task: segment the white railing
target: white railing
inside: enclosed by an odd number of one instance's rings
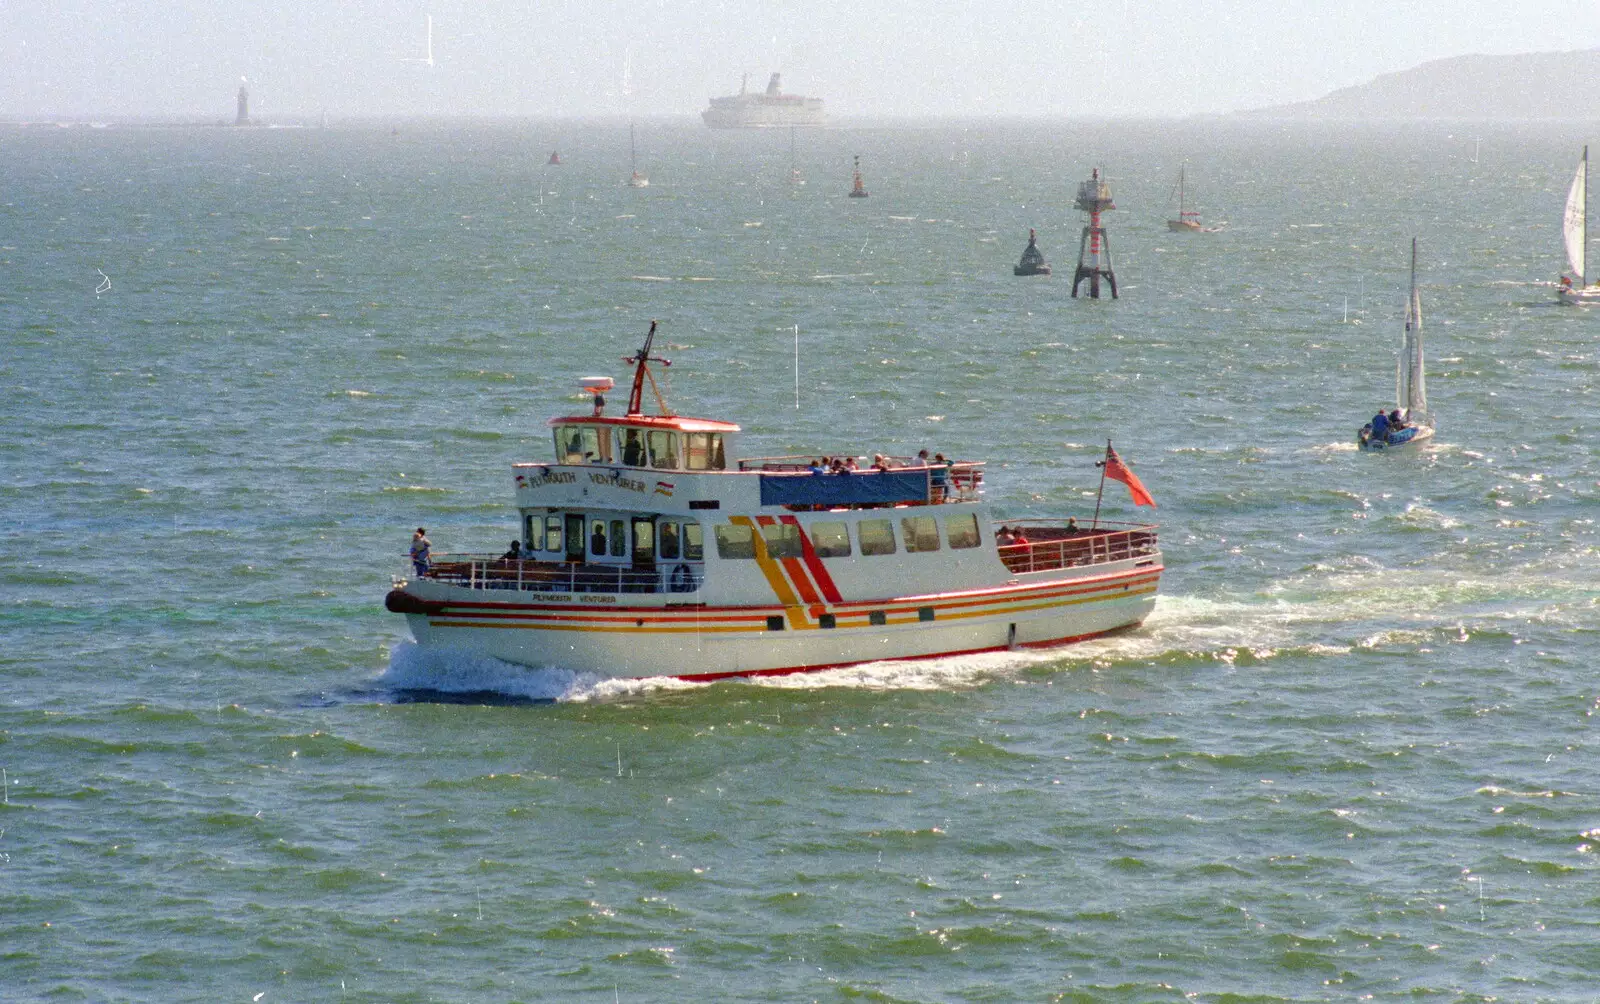
[[[704,567],[702,563],[664,560],[652,568],[577,562],[558,562],[522,559],[506,559],[483,555],[461,554],[440,554],[431,560],[426,571],[419,577],[411,567],[405,577],[447,583],[472,589],[525,591],[615,593],[691,593],[700,589],[704,581]]]
[[[1113,563],[1158,554],[1157,525],[1100,523],[1097,527],[1083,528],[1062,520],[1015,520],[993,524],[995,533],[1002,527],[1021,529],[1025,541],[998,546],[1000,558],[1013,573],[1021,573]]]

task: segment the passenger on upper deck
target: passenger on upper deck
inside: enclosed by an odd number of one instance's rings
[[[520,560],[522,556],[521,540],[511,540],[509,550],[502,555],[500,560],[505,561]]]
[[[929,451],[925,448],[918,452],[915,462],[916,466],[927,466],[929,463]]]
[[[808,469],[811,474],[816,475],[824,474],[827,472],[826,468],[827,458],[825,457],[818,461],[812,461],[809,465]]]

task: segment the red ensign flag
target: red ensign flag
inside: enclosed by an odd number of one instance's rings
[[[1135,474],[1125,466],[1113,448],[1108,444],[1104,468],[1105,476],[1123,483],[1128,487],[1135,506],[1146,505],[1156,508],[1156,503]]]

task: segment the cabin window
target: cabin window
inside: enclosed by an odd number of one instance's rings
[[[583,462],[583,445],[581,431],[581,427],[573,426],[564,426],[556,428],[555,437],[556,462],[566,464],[575,464]]]
[[[766,545],[768,556],[772,558],[798,558],[802,556],[801,534],[798,525],[787,523],[763,525],[762,532]]]
[[[645,467],[645,456],[644,431],[637,429],[629,428],[618,431],[618,452],[621,457],[623,465],[633,467]]]
[[[543,517],[528,514],[525,518],[523,542],[525,550],[537,550],[542,547],[543,529]]]
[[[603,557],[607,554],[608,541],[606,530],[606,524],[604,520],[595,520],[591,522],[590,543],[590,555]]]
[[[564,527],[563,532],[565,547],[563,554],[566,561],[582,562],[585,557],[585,518],[580,514],[567,513],[564,517]]]
[[[673,432],[654,430],[648,436],[651,466],[660,469],[678,469],[678,434]]]
[[[907,552],[920,552],[937,551],[939,547],[939,537],[936,519],[930,515],[902,518],[902,535]]]
[[[722,435],[715,433],[689,433],[684,435],[686,467],[691,470],[719,470],[726,469]]]
[[[859,521],[857,531],[861,554],[866,555],[881,555],[894,554],[896,550],[891,520],[886,519],[871,519]]]
[[[661,523],[659,530],[658,553],[662,560],[677,560],[680,556],[680,533],[678,523]]]
[[[551,552],[562,552],[562,520],[560,516],[550,515],[545,518],[544,550]]]
[[[692,470],[704,470],[709,469],[710,461],[710,433],[689,433],[685,435],[686,458],[686,468]]]
[[[697,561],[703,560],[703,531],[701,525],[697,523],[684,523],[683,528],[683,556],[686,560]]]
[[[951,549],[960,549],[977,547],[981,544],[976,514],[969,513],[950,517],[945,520],[948,543]]]
[[[750,526],[726,524],[718,524],[715,529],[717,547],[719,558],[728,559],[745,559],[754,557],[753,535]]]
[[[820,557],[847,557],[851,555],[851,549],[847,526],[844,522],[819,522],[810,525],[810,533],[815,553]]]
[[[610,524],[610,557],[624,557],[626,553],[626,545],[625,522],[621,520],[612,520]]]
[[[649,563],[655,561],[655,525],[649,518],[635,518],[633,522],[633,554],[635,563]]]

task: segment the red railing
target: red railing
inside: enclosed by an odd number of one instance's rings
[[[1157,554],[1159,550],[1156,525],[1124,525],[1114,530],[1102,522],[1098,528],[1080,528],[1059,520],[1022,520],[994,524],[996,534],[1002,526],[1022,531],[1024,542],[999,545],[998,549],[1001,560],[1014,573],[1045,571],[1118,562]]]

